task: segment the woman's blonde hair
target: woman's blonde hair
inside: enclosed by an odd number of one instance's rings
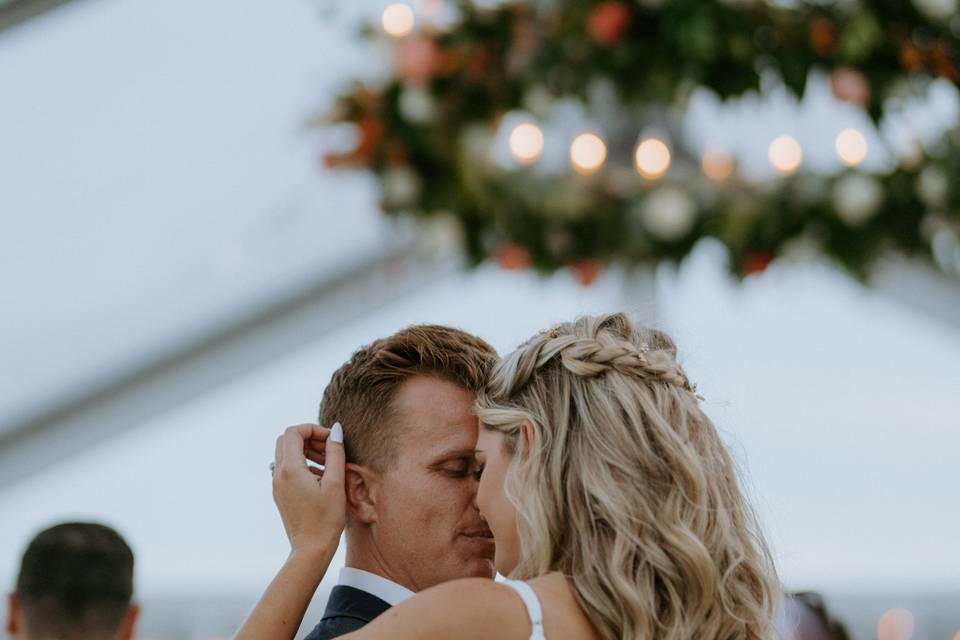
[[[583,318],[535,336],[498,364],[487,387],[478,395],[477,408],[481,424],[506,436],[505,442],[514,457],[507,481],[507,493],[519,513],[520,561],[509,577],[527,579],[557,570],[569,578],[580,603],[604,639],[772,639],[779,590],[773,564],[754,515],[739,486],[735,466],[709,418],[701,411],[695,389],[677,362],[675,344],[661,331],[635,326],[623,313]],[[521,423],[528,422],[534,431],[529,451],[524,451]]]

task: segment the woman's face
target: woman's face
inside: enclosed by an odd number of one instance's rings
[[[476,459],[482,470],[476,498],[479,511],[494,535],[496,548],[494,562],[497,571],[502,575],[509,575],[519,562],[519,537],[517,529],[517,514],[513,505],[506,496],[505,483],[507,473],[512,457],[504,448],[504,435],[481,426],[477,444]]]

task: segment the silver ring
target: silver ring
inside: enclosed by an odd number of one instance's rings
[[[269,465],[269,469],[272,476],[273,475],[276,467],[276,463],[272,461],[271,461]]]

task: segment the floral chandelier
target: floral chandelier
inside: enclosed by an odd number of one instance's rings
[[[731,271],[739,276],[760,271],[779,256],[820,255],[865,278],[877,259],[890,253],[926,259],[945,271],[960,276],[960,123],[954,122],[935,140],[896,146],[883,138],[883,123],[906,101],[926,95],[933,85],[955,93],[960,79],[960,17],[956,0],[886,0],[874,2],[796,3],[788,7],[747,0],[660,0],[473,3],[424,0],[415,5],[391,4],[364,35],[386,43],[392,65],[389,78],[353,84],[322,123],[351,123],[357,130],[357,144],[347,152],[325,156],[327,167],[370,169],[379,179],[382,209],[390,215],[409,215],[438,224],[454,223],[473,262],[493,257],[506,268],[534,268],[547,273],[569,267],[586,283],[609,263],[635,264],[682,260],[702,238],[715,238],[728,249]],[[732,149],[689,142],[681,123],[695,93],[710,92],[721,104],[779,85],[801,100],[808,89],[810,76],[828,76],[834,98],[864,110],[876,131],[847,127],[835,135],[836,170],[814,172],[798,139],[784,133],[764,142],[771,175],[750,175]],[[883,154],[887,160],[868,170],[864,161],[872,154]],[[883,148],[871,148],[867,134]]]

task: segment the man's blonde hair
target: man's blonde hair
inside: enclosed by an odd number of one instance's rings
[[[635,326],[623,313],[578,319],[536,336],[498,363],[485,390],[478,395],[477,410],[482,426],[503,433],[513,458],[505,490],[518,511],[520,561],[509,577],[527,579],[558,570],[569,579],[578,600],[603,638],[686,640],[693,638],[760,640],[773,637],[773,621],[779,590],[774,567],[754,514],[740,489],[735,466],[709,418],[701,410],[695,390],[677,361],[675,344],[664,332]],[[533,426],[530,450],[524,452],[523,421]]]
[[[478,337],[458,329],[439,325],[420,324],[408,327],[388,337],[377,340],[357,350],[348,361],[335,372],[324,391],[319,410],[319,423],[328,427],[339,420],[344,430],[348,462],[360,464],[382,471],[389,467],[394,456],[400,421],[392,404],[402,383],[417,376],[429,376],[450,382],[465,390],[476,393],[486,382],[490,371],[497,359],[496,351],[487,343]]]

